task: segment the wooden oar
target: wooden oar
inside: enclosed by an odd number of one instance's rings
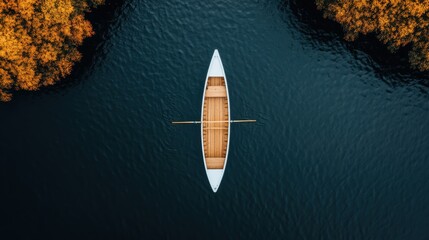
[[[225,120],[227,121],[203,121],[203,124],[204,123],[221,123],[225,122],[236,123],[256,122],[256,120],[229,120],[231,121]],[[200,124],[202,123],[202,121],[173,121],[172,124]]]

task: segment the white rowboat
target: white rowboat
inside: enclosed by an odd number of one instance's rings
[[[206,79],[205,84],[202,102],[201,119],[201,139],[204,163],[207,176],[213,192],[217,191],[222,180],[227,162],[229,148],[230,128],[230,106],[227,81],[221,59],[218,50],[216,49],[212,57],[209,67]]]
[[[207,176],[213,192],[217,192],[223,177],[228,157],[230,134],[230,127],[231,123],[247,123],[256,122],[256,120],[245,119],[239,120],[231,120],[230,113],[230,105],[227,81],[222,63],[218,50],[215,50],[211,60],[206,78],[202,102],[201,117],[201,121],[172,121],[173,124],[201,124],[201,140],[204,164]]]

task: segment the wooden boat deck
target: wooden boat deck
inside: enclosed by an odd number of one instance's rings
[[[204,101],[203,118],[203,131],[204,151],[207,169],[223,169],[225,160],[228,142],[228,101],[224,77],[209,77]],[[220,121],[218,122],[210,122],[212,121]]]

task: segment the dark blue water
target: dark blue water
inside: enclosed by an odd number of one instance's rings
[[[322,18],[308,2],[262,0],[256,1],[136,0],[118,3],[107,18],[99,17],[94,26],[101,32],[84,47],[90,49],[72,77],[63,85],[40,92],[17,95],[12,103],[0,104],[0,239],[363,239],[429,239],[429,93],[422,76],[404,67],[402,57],[384,52],[365,40],[352,44],[344,42],[338,26]],[[211,56],[215,48],[219,49],[228,79],[232,118],[255,118],[258,124],[233,124],[228,164],[219,192],[213,194],[203,169],[199,126],[171,126],[170,120],[193,120],[199,118],[204,81]]]

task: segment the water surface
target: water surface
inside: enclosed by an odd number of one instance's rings
[[[0,235],[2,239],[157,239],[163,238],[216,239],[428,239],[429,211],[429,95],[419,76],[375,60],[373,56],[344,42],[336,27],[318,28],[324,20],[316,14],[313,22],[303,6],[294,2],[265,0],[254,1],[136,0],[123,2],[110,17],[108,28],[86,47],[95,49],[65,85],[45,91],[17,96],[12,103],[0,105],[0,129],[2,138],[0,146],[1,180]],[[170,120],[194,120],[200,117],[202,91],[209,62],[215,48],[219,49],[228,79],[232,119],[253,118],[258,120],[258,124],[236,124],[232,126],[230,152],[227,169],[218,193],[212,192],[205,174],[198,126],[171,126]]]

